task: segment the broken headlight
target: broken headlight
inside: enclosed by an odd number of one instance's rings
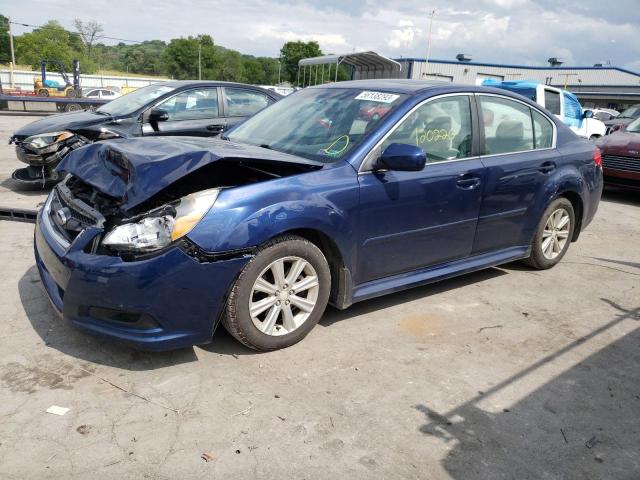
[[[147,252],[160,249],[168,245],[173,241],[182,237],[192,230],[213,205],[219,193],[219,189],[210,189],[185,196],[172,206],[176,215],[166,213],[169,209],[155,209],[163,214],[155,215],[151,212],[147,216],[136,222],[122,224],[112,229],[103,239],[102,245],[117,251],[142,252]]]
[[[55,132],[40,134],[29,137],[24,140],[23,145],[32,150],[36,150],[40,153],[51,153],[56,151],[59,147],[59,143],[74,136],[73,132],[64,131],[59,132]]]

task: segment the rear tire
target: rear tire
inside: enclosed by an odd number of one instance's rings
[[[80,104],[74,103],[69,103],[64,107],[64,111],[67,112],[79,111],[82,110],[82,106]]]
[[[329,267],[326,259],[318,247],[302,237],[287,235],[272,240],[259,248],[256,254],[243,269],[232,288],[226,303],[226,308],[222,322],[228,332],[247,347],[261,351],[269,351],[288,347],[300,341],[312,330],[323,314],[329,298],[331,279]]]
[[[531,252],[530,257],[523,262],[536,269],[548,269],[554,266],[562,259],[569,247],[574,232],[575,224],[575,215],[573,207],[570,201],[564,197],[560,197],[551,202],[545,211],[537,228],[531,246]]]

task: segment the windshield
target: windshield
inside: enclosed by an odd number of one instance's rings
[[[259,146],[327,163],[334,162],[342,158],[362,141],[380,121],[406,99],[407,95],[356,89],[334,88],[308,88],[292,94],[257,114],[230,132],[227,136],[231,141]]]
[[[96,111],[102,113],[114,116],[130,115],[142,107],[175,89],[174,87],[156,84],[140,88],[130,93],[115,99],[97,109]]]
[[[638,133],[640,133],[640,116],[639,118],[635,120],[628,125],[626,129],[627,132]]]
[[[621,114],[616,118],[635,118],[640,116],[640,106],[633,106],[628,108],[621,112]]]

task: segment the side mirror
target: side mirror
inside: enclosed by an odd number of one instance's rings
[[[392,143],[383,152],[378,163],[378,168],[386,168],[393,171],[420,171],[425,167],[426,161],[426,154],[422,149],[416,146],[412,145],[397,143]]]
[[[583,114],[583,118],[593,118],[593,111],[591,110],[585,110]]]
[[[149,115],[149,123],[155,123],[169,120],[169,114],[166,110],[159,108],[155,108],[153,109],[152,109]]]

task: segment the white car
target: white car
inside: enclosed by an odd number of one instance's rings
[[[95,99],[95,98],[107,100],[111,100],[120,97],[121,95],[120,93],[109,89],[100,88],[98,89],[93,89],[87,92],[84,96],[86,98],[91,98]]]
[[[605,122],[617,117],[621,114],[617,110],[602,108],[594,108],[590,109],[593,113],[593,117],[600,121]]]

